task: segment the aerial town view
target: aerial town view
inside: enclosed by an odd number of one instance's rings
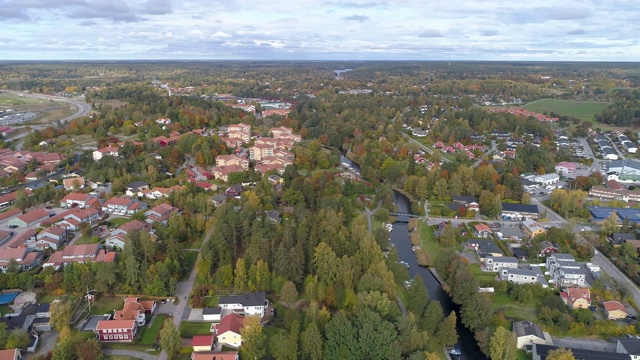
[[[217,2],[194,0],[0,0],[0,262],[0,360],[477,360],[640,360],[640,116],[639,5],[623,1],[566,3],[542,0],[514,5],[493,0],[454,2],[345,1]]]

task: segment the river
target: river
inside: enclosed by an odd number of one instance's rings
[[[459,337],[456,347],[462,351],[462,355],[459,359],[487,359],[480,350],[475,340],[473,333],[460,322],[459,306],[454,303],[438,282],[430,271],[426,268],[418,266],[416,258],[412,250],[407,222],[395,222],[390,235],[391,242],[396,247],[400,260],[408,263],[410,276],[413,277],[418,272],[423,280],[431,299],[439,301],[446,317],[452,311],[456,311],[457,321],[456,329]],[[400,213],[410,213],[410,201],[403,195],[394,191],[394,202]]]
[[[451,311],[455,311],[457,318],[456,329],[459,337],[456,347],[462,351],[462,355],[458,358],[461,360],[469,360],[473,359],[482,360],[487,360],[480,350],[472,332],[461,323],[459,310],[459,306],[454,303],[449,296],[442,288],[431,272],[426,268],[418,266],[416,258],[412,250],[408,228],[407,219],[401,219],[403,222],[395,222],[390,233],[390,241],[396,248],[398,253],[399,259],[409,264],[409,272],[412,279],[417,272],[421,276],[428,291],[431,300],[435,300],[439,301],[443,309],[445,316],[449,315]],[[398,192],[394,192],[394,203],[397,207],[398,213],[411,213],[410,200],[406,197]],[[341,163],[346,164],[350,170],[360,175],[360,170],[358,166],[343,155],[341,157]]]

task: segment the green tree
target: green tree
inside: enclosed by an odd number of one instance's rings
[[[452,311],[449,316],[445,318],[443,322],[440,323],[437,329],[435,336],[438,343],[444,346],[449,346],[454,344],[457,342],[458,336],[456,329],[456,315],[454,311]]]
[[[92,338],[76,346],[76,355],[78,360],[101,360],[105,358],[102,352],[102,348],[100,342],[96,338]]]
[[[174,320],[170,318],[166,318],[160,331],[159,336],[159,342],[161,349],[167,353],[169,359],[173,359],[179,352],[182,345],[180,334],[173,321]]]
[[[421,322],[423,327],[429,334],[433,335],[435,332],[438,326],[442,321],[444,317],[443,310],[440,302],[436,300],[433,300],[429,302]]]
[[[50,309],[51,314],[50,321],[52,327],[60,332],[63,328],[68,327],[71,321],[72,313],[72,308],[71,302],[65,301],[56,301],[51,304]]]
[[[243,342],[240,352],[243,359],[262,359],[265,355],[264,345],[265,335],[263,334],[262,325],[259,317],[253,316],[245,317],[243,326],[240,331],[242,336]]]
[[[575,360],[575,358],[571,350],[569,349],[563,348],[560,348],[549,351],[546,358],[548,360]]]
[[[428,291],[424,284],[424,283],[420,274],[416,274],[413,278],[412,283],[407,292],[407,308],[417,317],[422,317],[428,305],[429,301],[429,296]]]
[[[321,333],[316,322],[311,322],[307,327],[305,331],[301,335],[301,355],[304,360],[319,360],[323,359],[323,338]]]
[[[360,355],[358,351],[357,331],[345,314],[340,312],[333,316],[326,326],[325,331],[324,354],[324,358],[329,360],[359,359]]]
[[[517,349],[516,338],[514,333],[500,326],[496,330],[491,337],[490,342],[490,358],[493,360],[516,360]]]
[[[398,340],[402,354],[409,354],[423,347],[423,337],[417,327],[415,318],[412,313],[408,313],[406,317],[400,316],[397,320],[396,325],[398,332]]]
[[[284,302],[290,304],[295,303],[298,299],[298,292],[294,283],[290,281],[287,281],[283,286],[280,292],[280,299]]]
[[[9,334],[6,340],[5,347],[7,349],[18,348],[23,349],[27,347],[30,341],[29,335],[21,329],[13,329]]]
[[[57,345],[54,347],[51,360],[68,360],[74,358],[74,353],[73,344],[71,336],[71,331],[68,325],[66,325],[60,330],[59,339]]]
[[[239,258],[236,263],[235,272],[234,287],[237,289],[241,290],[245,288],[247,284],[247,270],[245,264],[245,262],[243,258]]]

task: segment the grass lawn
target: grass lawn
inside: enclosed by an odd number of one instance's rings
[[[474,276],[479,280],[481,286],[489,284],[495,279],[497,274],[492,272],[486,272],[482,270],[478,264],[470,264],[470,267]]]
[[[116,228],[127,223],[131,221],[129,218],[117,217],[112,217],[108,219],[110,226]]]
[[[84,235],[80,237],[74,242],[74,245],[90,244],[94,244],[99,242],[100,240],[100,238],[95,236],[84,236]]]
[[[4,315],[8,313],[12,313],[13,312],[9,307],[9,305],[0,305],[0,315]]]
[[[217,295],[213,295],[215,296],[209,296],[205,297],[204,302],[204,306],[207,307],[217,307],[219,302],[219,296]]]
[[[528,320],[534,322],[538,321],[535,312],[536,304],[533,302],[522,304],[518,304],[505,293],[498,293],[492,293],[492,302],[497,311],[503,311],[506,318],[513,321]],[[532,300],[536,301],[535,296]]]
[[[180,331],[181,337],[186,338],[190,338],[196,335],[207,335],[211,334],[210,328],[213,322],[196,322],[182,321],[180,325]]]
[[[521,349],[517,351],[516,358],[518,360],[531,360],[531,357],[528,355],[527,354],[525,350]]]
[[[95,337],[95,333],[89,332],[79,331],[74,329],[71,332],[71,338],[73,343],[75,344],[79,344],[88,340]]]
[[[152,325],[143,329],[140,341],[140,345],[154,345],[158,336],[160,330],[163,324],[163,323],[167,316],[165,314],[157,315],[152,324]]]
[[[565,100],[557,99],[542,99],[527,104],[522,108],[539,113],[548,113],[553,112],[557,114],[579,118],[583,121],[595,121],[595,115],[603,111],[610,103],[606,102],[588,101]]]
[[[433,261],[439,257],[442,251],[441,247],[439,245],[436,240],[434,229],[428,225],[420,221],[419,230],[422,248],[430,260]]]
[[[101,297],[95,302],[91,304],[91,308],[90,315],[98,315],[114,313],[113,312],[114,309],[118,310],[122,308],[124,304],[124,300],[122,298],[112,297]]]
[[[181,277],[180,281],[184,281],[188,279],[194,266],[197,259],[199,253],[195,251],[184,251],[184,264],[187,270],[183,276]]]

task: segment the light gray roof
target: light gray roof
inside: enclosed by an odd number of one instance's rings
[[[538,325],[529,321],[521,321],[513,323],[513,330],[517,337],[520,337],[533,335],[541,339],[545,339],[544,334],[541,329]]]

